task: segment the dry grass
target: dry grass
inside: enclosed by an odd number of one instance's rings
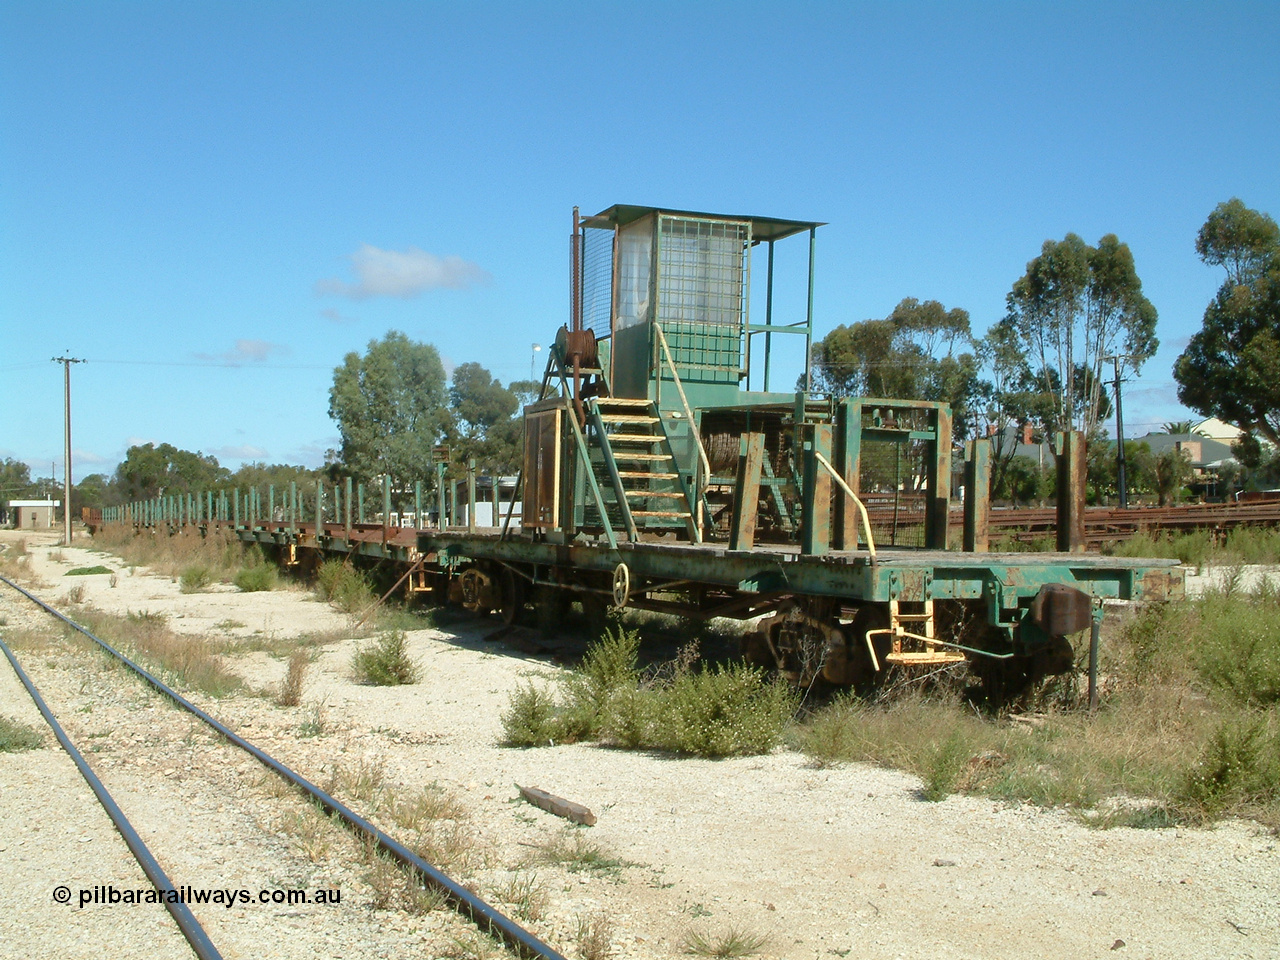
[[[307,670],[311,661],[310,655],[305,649],[297,648],[292,653],[289,658],[286,671],[286,675],[279,688],[276,698],[277,705],[284,707],[295,707],[301,703]]]
[[[615,857],[603,846],[592,840],[583,830],[569,827],[547,839],[537,850],[534,857],[535,862],[561,866],[571,872],[589,872],[616,875],[623,869],[635,865]]]
[[[867,760],[905,770],[922,778],[921,798],[936,801],[952,793],[978,793],[1017,802],[1070,807],[1094,825],[1162,826],[1174,822],[1200,822],[1222,816],[1245,816],[1280,829],[1280,598],[1216,596],[1192,603],[1151,607],[1102,644],[1103,701],[1097,714],[1089,714],[1080,703],[1081,692],[1068,681],[1038,714],[1023,716],[983,716],[957,696],[926,696],[917,692],[874,703],[844,697],[815,713],[793,731],[793,742],[820,764]]]
[[[0,752],[18,752],[40,748],[44,743],[44,735],[40,730],[0,714]]]
[[[685,953],[698,956],[721,958],[728,960],[752,955],[760,952],[768,943],[768,937],[742,928],[732,927],[717,935],[708,934],[696,929],[689,929],[682,939],[681,947]]]
[[[181,635],[168,628],[168,615],[146,611],[130,612],[122,618],[87,606],[77,611],[77,619],[81,624],[106,642],[143,661],[143,665],[157,668],[180,686],[201,691],[215,697],[227,696],[244,689],[241,679],[225,667],[220,656],[226,649],[225,643],[201,637]]]
[[[579,956],[583,960],[606,960],[612,952],[612,945],[614,926],[609,916],[603,913],[594,913],[587,916],[579,916],[576,923],[575,940]]]
[[[545,915],[550,899],[547,890],[538,883],[537,873],[517,871],[509,876],[503,884],[493,889],[493,897],[500,902],[511,906],[518,917],[527,922],[537,921]]]

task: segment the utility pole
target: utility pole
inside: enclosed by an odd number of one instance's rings
[[[64,545],[68,546],[72,543],[71,522],[71,413],[70,366],[74,363],[84,363],[83,359],[66,356],[52,358],[52,362],[61,362],[64,366],[65,412],[64,449]]]
[[[1116,402],[1117,440],[1117,478],[1119,507],[1127,510],[1126,462],[1124,448],[1124,438],[1122,410],[1120,364],[1122,360],[1128,360],[1128,356],[1114,355],[1109,357],[1102,357],[1103,361],[1110,360],[1114,362],[1114,387]]]

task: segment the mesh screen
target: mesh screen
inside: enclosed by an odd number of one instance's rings
[[[582,311],[584,328],[591,329],[598,339],[609,336],[611,332],[611,312],[614,233],[612,229],[587,228],[583,230],[582,283]]]
[[[750,240],[750,224],[746,222],[716,221],[663,216],[660,222],[659,258],[659,321],[665,324],[670,321],[699,322],[738,326],[742,323],[746,253]]]

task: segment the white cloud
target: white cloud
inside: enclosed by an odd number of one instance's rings
[[[247,339],[236,339],[234,348],[221,354],[212,354],[198,353],[194,355],[197,359],[231,365],[237,365],[248,362],[262,362],[274,355],[284,355],[288,353],[287,347],[261,340]]]
[[[440,288],[464,289],[489,280],[489,274],[476,264],[455,255],[440,257],[412,246],[404,251],[384,250],[363,243],[350,258],[357,282],[350,283],[337,278],[329,278],[317,282],[315,289],[318,294],[344,296],[357,301],[382,296],[410,299],[425,290]]]
[[[216,448],[211,451],[219,460],[235,460],[248,461],[265,460],[268,456],[268,451],[256,446],[247,444],[238,446],[229,446]]]
[[[332,308],[327,308],[320,311],[321,316],[332,323],[339,324],[353,323],[358,322],[358,318],[345,315],[336,309]]]

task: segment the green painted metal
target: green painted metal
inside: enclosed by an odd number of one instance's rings
[[[604,463],[614,489],[618,508],[630,540],[638,540],[639,536],[627,497],[627,492],[620,475],[599,409],[598,402],[589,402],[587,409],[588,416],[594,428],[598,446],[602,453]]]
[[[382,519],[383,535],[384,543],[387,538],[388,530],[390,522],[391,506],[391,488],[389,475],[383,475]]]
[[[812,389],[812,345],[815,272],[816,226],[811,226],[809,232],[808,286],[805,330],[806,340],[804,382],[806,391]]]
[[[476,459],[470,458],[467,463],[466,485],[467,493],[467,531],[473,534],[476,530],[476,520],[475,516],[476,502]]]
[[[364,486],[362,481],[357,484],[358,509],[357,516],[357,522],[363,525],[366,521]]]
[[[351,538],[352,526],[352,477],[345,477],[345,523],[344,536],[345,540],[349,542]]]

